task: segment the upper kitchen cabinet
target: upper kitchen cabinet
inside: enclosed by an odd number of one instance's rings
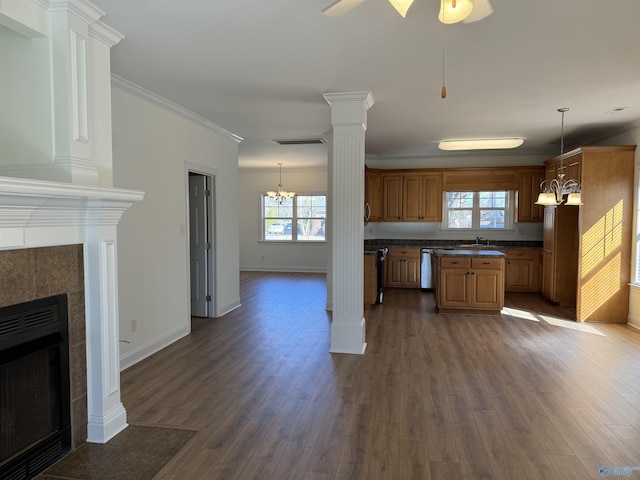
[[[550,244],[550,255],[544,255],[543,262],[544,278],[543,287],[552,285],[567,284],[574,290],[567,298],[575,297],[576,319],[580,321],[627,323],[628,317],[630,270],[632,246],[634,159],[636,146],[596,146],[579,148],[545,162],[548,179],[551,171],[566,172],[565,180],[574,179],[581,183],[582,206],[546,207],[555,211],[545,223],[545,253]],[[575,263],[562,267],[556,263],[566,261],[567,257],[556,250],[572,241],[572,235],[577,235]],[[575,271],[573,278],[563,281],[557,277],[560,270]],[[573,214],[565,217],[567,209],[574,209]],[[550,288],[548,294],[555,290]],[[554,266],[548,262],[556,262]]]
[[[528,169],[523,169],[519,170],[516,195],[516,222],[542,222],[544,213],[543,207],[535,204],[540,188],[540,184],[545,178],[545,167],[535,167]]]
[[[442,174],[416,174],[414,175],[404,175],[403,180],[402,217],[403,221],[414,222],[442,222]]]
[[[365,221],[378,222],[382,220],[383,210],[383,178],[381,173],[376,171],[370,171],[368,168],[365,173]]]
[[[402,214],[403,186],[402,175],[383,175],[383,210],[382,221],[402,221]]]

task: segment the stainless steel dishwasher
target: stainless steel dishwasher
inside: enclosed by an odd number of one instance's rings
[[[433,274],[432,259],[433,249],[427,248],[421,248],[421,289],[434,289],[434,279]]]

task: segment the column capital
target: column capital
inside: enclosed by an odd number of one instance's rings
[[[363,125],[366,129],[367,115],[368,109],[372,107],[375,102],[371,92],[354,92],[328,93],[322,94],[331,107],[331,121],[333,126],[340,125]]]

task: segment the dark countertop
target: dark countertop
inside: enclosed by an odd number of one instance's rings
[[[384,247],[409,248],[424,248],[437,249],[450,248],[459,249],[461,244],[472,244],[476,240],[443,240],[415,239],[410,240],[404,239],[375,239],[364,241],[364,251],[373,250]],[[517,249],[541,249],[543,245],[543,241],[505,241],[497,240],[491,242],[491,244],[483,247],[489,249],[498,249],[502,250]],[[472,247],[472,250],[482,249],[482,247]]]
[[[505,253],[499,251],[487,249],[454,249],[452,250],[448,249],[444,250],[440,249],[433,250],[433,255],[437,257],[463,256],[468,257],[506,257]]]

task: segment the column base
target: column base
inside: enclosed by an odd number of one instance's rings
[[[365,334],[365,319],[363,316],[360,321],[340,322],[333,321],[331,325],[331,342],[330,353],[357,354],[364,354],[366,349]]]
[[[97,443],[104,444],[123,430],[128,426],[126,411],[121,403],[115,408],[103,416],[95,415],[90,415],[88,425],[88,434],[87,441],[91,443]]]

